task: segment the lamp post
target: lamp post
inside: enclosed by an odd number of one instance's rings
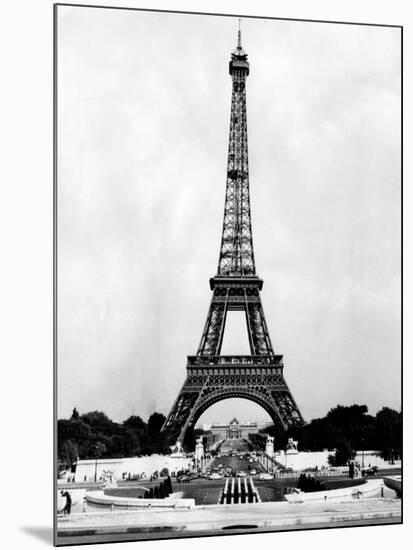
[[[98,458],[102,453],[106,451],[106,447],[102,444],[99,442],[97,442],[94,447],[95,451],[95,482],[97,482],[97,466]]]
[[[364,446],[365,438],[363,438],[361,439],[362,445],[362,468],[364,468]]]
[[[95,484],[97,481],[97,470],[98,452],[98,446],[96,443],[95,448],[95,471],[94,478]]]

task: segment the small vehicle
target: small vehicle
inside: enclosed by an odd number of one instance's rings
[[[256,475],[257,473],[256,469],[254,468],[250,470],[250,474],[252,475]]]
[[[362,476],[373,475],[375,476],[377,474],[378,468],[377,466],[373,466],[373,467],[362,468],[361,471]]]
[[[212,473],[209,477],[210,480],[217,480],[222,479],[223,476],[221,474],[217,473]]]
[[[191,481],[191,477],[186,475],[184,475],[177,478],[178,483],[190,483]]]
[[[273,476],[271,474],[267,473],[261,473],[259,476],[259,480],[272,480],[273,478]]]
[[[255,461],[251,458],[249,458],[248,462],[251,463],[253,463]]]
[[[246,477],[247,474],[243,471],[239,471],[237,474],[237,477]]]

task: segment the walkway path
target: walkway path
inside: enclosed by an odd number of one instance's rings
[[[242,529],[246,532],[259,528],[278,530],[307,526],[307,528],[317,525],[342,525],[380,523],[399,523],[401,519],[401,501],[397,499],[369,499],[340,504],[294,504],[279,502],[237,505],[235,506],[227,505],[200,507],[183,511],[138,511],[74,514],[59,521],[58,526],[59,543],[70,541],[71,537],[81,540],[82,535],[90,537],[94,541],[108,540],[104,537],[113,534],[134,534],[136,539],[143,538],[159,538],[159,533],[167,533],[171,536],[181,536],[185,534],[209,534],[213,531],[219,530],[232,531]]]

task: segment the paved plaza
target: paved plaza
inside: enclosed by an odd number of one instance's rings
[[[88,537],[95,542],[111,539],[104,538],[115,534],[127,535],[129,540],[145,538],[159,538],[160,533],[168,536],[197,535],[239,531],[252,532],[256,529],[281,530],[293,528],[311,528],[317,526],[329,527],[354,525],[358,524],[401,523],[401,501],[397,499],[370,499],[338,504],[291,504],[284,502],[260,503],[256,504],[201,506],[186,511],[147,511],[103,512],[80,514],[75,514],[59,521],[58,530],[59,542],[62,544],[73,543],[80,538]]]

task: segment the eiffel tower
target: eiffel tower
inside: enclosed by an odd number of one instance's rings
[[[170,436],[170,440],[183,445],[186,432],[192,429],[203,412],[216,402],[230,398],[244,398],[255,402],[267,411],[279,432],[285,432],[288,428],[302,424],[303,419],[283,376],[283,356],[274,353],[265,318],[260,295],[264,281],[256,275],[251,224],[248,157],[246,102],[246,78],[249,73],[249,64],[246,54],[241,45],[241,31],[239,27],[237,47],[231,55],[229,70],[232,80],[232,95],[224,218],[217,274],[209,280],[212,297],[205,325],[196,355],[187,357],[187,375],[183,386],[162,428]],[[251,355],[221,355],[227,311],[244,311],[246,322]]]

